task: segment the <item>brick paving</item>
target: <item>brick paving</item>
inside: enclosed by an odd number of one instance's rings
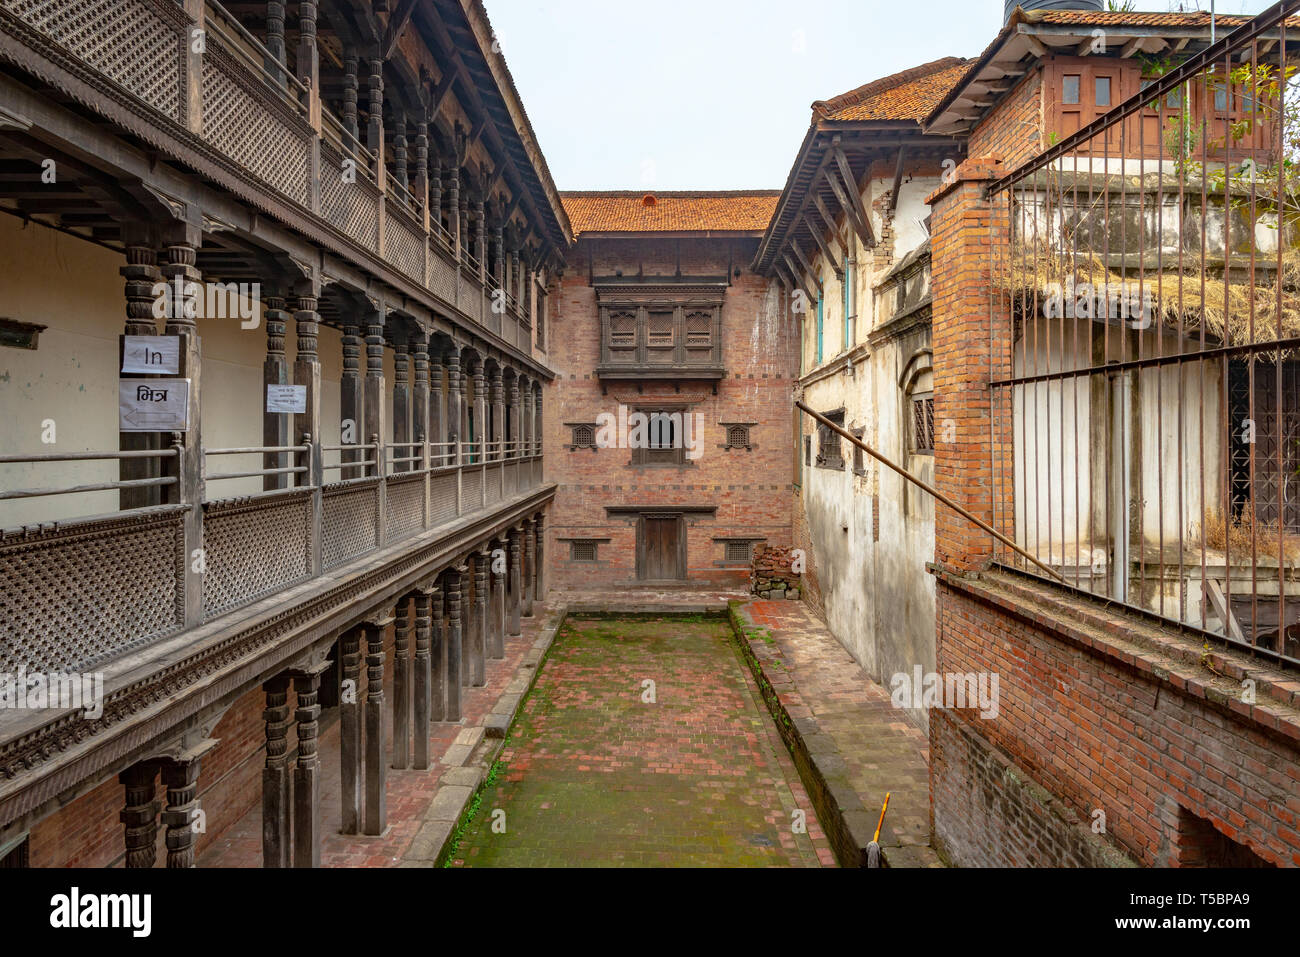
[[[739,607],[742,620],[762,630],[762,636],[747,642],[794,723],[812,718],[816,730],[829,738],[847,770],[848,782],[870,817],[872,831],[887,791],[891,796],[882,843],[891,866],[936,866],[941,862],[930,847],[929,747],[926,733],[908,721],[891,703],[889,691],[873,682],[803,602],[753,600]]]
[[[834,857],[792,762],[733,643],[729,624],[721,618],[601,618],[575,613],[567,620],[500,756],[494,780],[484,789],[479,811],[467,827],[453,864],[478,866],[834,866]],[[642,594],[628,599],[650,604],[684,596]],[[792,827],[797,809],[805,814],[806,834]],[[654,681],[654,702],[644,701],[646,680]]]

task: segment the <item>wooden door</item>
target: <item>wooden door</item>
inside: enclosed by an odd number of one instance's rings
[[[651,514],[642,516],[640,523],[640,533],[638,545],[638,579],[651,581],[658,580],[678,580],[685,577],[684,542],[681,533],[681,516]]]

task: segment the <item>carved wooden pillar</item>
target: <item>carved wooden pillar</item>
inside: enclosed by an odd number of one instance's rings
[[[509,434],[508,438],[512,455],[517,458],[522,457],[521,436],[521,415],[519,377],[515,375],[511,380],[509,392]]]
[[[453,249],[458,262],[463,259],[462,244],[461,215],[460,211],[462,201],[459,185],[459,171],[453,163],[446,174],[445,182],[448,189],[448,203],[447,216],[448,228],[452,235]]]
[[[165,335],[195,335],[199,303],[198,297],[202,294],[201,274],[196,266],[198,242],[202,242],[197,230],[186,230],[187,235],[182,239],[178,238],[167,245],[167,262],[160,268],[168,283],[169,300],[165,325]]]
[[[464,252],[468,252],[472,242],[470,231],[470,216],[469,199],[467,191],[462,187],[460,191],[458,212],[460,236],[459,248]]]
[[[360,371],[361,340],[359,324],[349,323],[344,326],[342,339],[343,365],[340,383],[340,445],[365,444],[362,435],[364,427],[364,392]],[[344,449],[339,460],[344,463],[364,460],[367,456],[356,451]],[[364,470],[359,468],[345,468],[340,471],[342,481],[362,477]]]
[[[463,399],[463,381],[460,370],[460,354],[458,349],[454,348],[446,356],[447,385],[446,441],[450,446],[450,457],[447,464],[458,465],[463,462],[460,448]]]
[[[511,296],[516,302],[518,309],[522,310],[523,306],[522,287],[519,280],[521,274],[520,261],[520,251],[517,245],[511,251],[510,264]]]
[[[158,765],[151,761],[141,761],[119,774],[119,782],[125,787],[125,805],[118,818],[125,826],[125,868],[152,868],[155,863],[159,805],[155,799],[157,786]]]
[[[509,292],[508,276],[506,270],[507,259],[506,255],[504,231],[504,222],[499,220],[494,230],[495,257],[494,266],[494,275],[498,284],[505,292]]]
[[[342,813],[341,832],[345,834],[358,834],[361,822],[362,792],[362,775],[361,770],[363,743],[360,698],[361,629],[352,629],[341,636],[339,641],[342,687],[340,710],[340,772],[342,799]]]
[[[533,443],[533,454],[540,457],[543,453],[543,396],[540,384],[534,384],[533,421],[532,429]]]
[[[196,798],[198,780],[200,772],[200,758],[196,756],[185,756],[162,763],[161,776],[166,789],[166,806],[162,814],[162,820],[166,827],[167,867],[171,869],[188,869],[194,867],[195,851],[194,847],[195,825],[199,803]]]
[[[360,142],[358,121],[359,57],[349,52],[344,56],[344,77],[342,121],[345,128],[353,140],[345,142],[345,151],[351,153],[354,149],[353,141]]]
[[[316,868],[320,866],[321,835],[320,830],[320,763],[317,748],[318,721],[320,713],[318,698],[322,669],[294,674],[294,683],[297,701],[295,716],[298,748],[297,763],[293,773],[294,791],[294,868]]]
[[[443,228],[442,179],[442,171],[441,158],[435,155],[432,159],[429,171],[429,204],[431,228],[436,227]]]
[[[427,211],[429,198],[428,152],[428,126],[426,114],[421,113],[415,124],[415,168],[416,172],[414,193],[422,208]],[[426,222],[426,229],[431,224]]]
[[[405,189],[409,188],[408,156],[406,130],[406,116],[404,111],[398,109],[394,114],[394,171],[397,182]]]
[[[310,282],[311,289],[299,293],[294,314],[297,336],[297,353],[294,365],[294,383],[305,387],[305,413],[295,414],[294,444],[302,444],[308,435],[313,446],[311,460],[319,473],[321,374],[318,351],[319,316],[316,310],[318,301],[316,283]],[[317,484],[314,476],[309,472],[298,473],[298,485],[306,486]]]
[[[413,358],[414,381],[411,396],[411,428],[410,441],[420,443],[421,448],[411,450],[410,454],[423,455],[425,442],[434,441],[430,432],[430,369],[427,334],[422,329],[418,329],[412,334],[410,342]],[[432,462],[426,463],[422,461],[412,467],[421,469]]]
[[[384,415],[385,393],[383,357],[385,312],[381,304],[369,313],[367,320],[366,351],[367,357],[367,367],[364,385],[364,428],[362,438],[363,443],[377,442],[378,446],[368,458],[376,463],[367,472],[371,475],[384,475],[386,427]]]
[[[427,770],[431,767],[430,734],[432,683],[432,590],[421,588],[414,593],[415,621],[414,677],[413,686],[414,696],[412,729],[414,737],[413,767],[418,770]]]
[[[394,672],[392,768],[405,769],[410,766],[410,715],[411,711],[410,688],[410,642],[413,622],[410,595],[399,598],[396,608]]]
[[[445,445],[447,438],[445,429],[446,417],[446,397],[444,389],[445,373],[445,357],[439,352],[433,352],[430,342],[429,368],[428,425],[428,434],[430,442],[435,444],[432,450],[432,465],[437,466],[449,464],[450,460]]]
[[[492,413],[489,419],[491,427],[489,438],[496,452],[496,457],[499,461],[504,459],[504,401],[503,372],[499,365],[494,368],[490,378],[489,396],[492,406]],[[492,481],[501,481],[500,476],[494,471]]]
[[[521,397],[522,402],[521,413],[521,432],[522,454],[526,457],[531,457],[533,453],[533,419],[532,410],[533,396],[531,384],[527,383],[523,389]]]
[[[371,836],[381,835],[386,829],[386,777],[387,764],[384,753],[386,744],[385,697],[383,688],[384,660],[383,640],[386,628],[395,621],[391,616],[366,620],[363,626],[366,644],[367,686],[365,709],[365,791],[364,834]]]
[[[510,578],[507,591],[508,611],[508,633],[512,638],[522,635],[521,620],[522,580],[521,575],[521,548],[522,528],[517,526],[509,530],[509,548]]]
[[[130,336],[153,336],[158,334],[154,309],[155,305],[154,288],[161,277],[149,225],[137,222],[129,222],[122,225],[122,239],[126,246],[126,264],[118,269],[125,282],[126,316],[124,334]],[[119,461],[119,479],[125,481],[157,478],[162,476],[161,460],[149,458],[128,458]],[[162,504],[162,489],[158,485],[119,490],[119,507],[124,510]],[[158,433],[120,432],[119,447],[122,451],[158,450],[163,446],[163,436]]]
[[[533,578],[534,599],[538,603],[545,602],[546,592],[545,563],[545,535],[544,516],[541,512],[534,519],[535,531]]]
[[[524,565],[522,583],[522,616],[527,617],[534,617],[534,597],[533,586],[535,566],[535,546],[536,542],[534,521],[527,519],[524,523]]]
[[[474,425],[471,437],[476,450],[476,462],[481,463],[486,460],[487,440],[487,412],[486,379],[483,360],[479,360],[476,364],[473,379]],[[480,502],[470,503],[472,507],[480,507],[484,503]],[[480,487],[485,493],[486,474]]]
[[[489,621],[489,642],[487,652],[488,656],[497,660],[504,658],[505,653],[506,617],[506,582],[508,546],[504,540],[494,540],[491,544],[491,585]]]
[[[485,660],[488,637],[490,629],[488,612],[489,608],[489,569],[490,555],[485,550],[477,555],[475,566],[475,603],[474,642],[471,662],[472,668],[471,684],[475,687],[482,687],[486,685],[485,670]]]
[[[299,0],[299,43],[297,61],[298,77],[305,87],[318,96],[319,78],[319,54],[317,44],[317,4],[312,0]]]
[[[285,309],[285,299],[268,295],[262,303],[267,335],[267,353],[264,363],[264,388],[273,385],[288,385],[292,380],[285,349],[285,339],[289,314]],[[293,444],[291,416],[276,412],[263,412],[263,445],[267,447],[285,447]],[[263,476],[264,490],[285,489],[291,487],[290,473]],[[287,453],[264,453],[264,467],[270,469],[284,468],[291,461]]]
[[[462,718],[461,668],[463,637],[461,590],[464,574],[467,570],[463,565],[447,569],[445,584],[445,596],[448,625],[445,660],[445,706],[444,721],[459,722]]]
[[[484,199],[480,197],[475,202],[475,254],[479,261],[479,272],[480,282],[486,282],[487,257],[486,252],[486,224]]]
[[[382,59],[375,57],[368,59],[369,71],[367,88],[368,96],[369,118],[366,146],[377,158],[377,171],[384,167],[383,104],[383,94]]]
[[[411,411],[411,392],[409,378],[409,354],[407,342],[395,342],[393,346],[395,379],[392,397],[393,441],[396,449],[395,458],[408,458],[412,450],[403,446],[411,441],[412,430]],[[411,470],[410,463],[400,462],[395,464],[394,471],[402,472]]]
[[[448,633],[447,612],[442,581],[440,576],[427,591],[430,602],[431,623],[430,642],[430,722],[439,722],[446,719],[447,683],[447,659]]]
[[[290,709],[288,703],[290,676],[286,673],[274,676],[263,684],[266,704],[263,714],[265,725],[266,757],[262,785],[263,867],[268,868],[286,868],[290,866],[290,786],[288,735],[290,720]]]

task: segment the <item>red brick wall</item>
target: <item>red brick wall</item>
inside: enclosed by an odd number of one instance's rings
[[[721,567],[724,548],[714,537],[765,537],[771,546],[791,545],[791,374],[797,363],[795,335],[769,300],[767,282],[747,270],[757,241],[736,239],[678,240],[637,237],[626,239],[581,239],[569,258],[565,276],[551,296],[553,311],[551,362],[558,377],[545,391],[545,477],[559,485],[546,532],[553,586],[578,588],[635,581],[635,520],[606,516],[606,505],[666,506],[717,505],[716,517],[687,516],[687,575],[692,581],[743,585],[748,579],[748,566]],[[673,276],[679,263],[683,276],[723,275],[729,268],[742,270],[727,291],[722,313],[722,351],[728,378],[718,383],[716,396],[711,382],[610,382],[605,393],[594,372],[599,361],[600,325],[595,293],[588,274]],[[703,455],[686,468],[632,467],[632,452],[622,449],[569,449],[573,436],[565,423],[595,423],[600,413],[617,414],[620,401],[651,404],[656,396],[670,403],[684,395],[704,397],[688,411],[703,414]],[[720,448],[727,442],[722,422],[751,422],[752,451]],[[611,539],[599,545],[597,563],[572,562],[568,540],[573,539]]]
[[[1033,624],[969,591],[940,582],[938,589],[938,671],[992,672],[1000,675],[998,716],[988,721],[969,711],[936,712],[931,719],[932,791],[935,837],[953,863],[970,866],[1062,866],[1114,862],[1108,843],[1144,866],[1194,866],[1198,861],[1186,822],[1190,813],[1207,821],[1214,831],[1275,865],[1300,866],[1300,731],[1268,732],[1280,714],[1300,722],[1296,712],[1274,706],[1261,690],[1255,710],[1216,695],[1211,672],[1198,666],[1194,651],[1184,666],[1143,650],[1151,642],[1120,616],[1095,614],[1109,629],[1081,648],[1077,617],[1025,608]],[[1105,841],[1091,833],[1097,810],[1105,813]],[[1024,607],[1028,589],[1000,596]]]
[[[1006,170],[1012,170],[1034,156],[1048,145],[1045,130],[1043,68],[1039,66],[1022,80],[971,133],[967,155],[974,157],[992,157],[1001,159]]]

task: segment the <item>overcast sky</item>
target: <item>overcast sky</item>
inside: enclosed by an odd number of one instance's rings
[[[946,56],[976,57],[1002,26],[1002,0],[536,0],[485,0],[485,6],[559,189],[697,189],[782,188],[810,120],[810,105],[892,73]],[[1217,0],[1218,13],[1260,13],[1272,0]],[[1139,0],[1139,9],[1178,9],[1167,0]]]

